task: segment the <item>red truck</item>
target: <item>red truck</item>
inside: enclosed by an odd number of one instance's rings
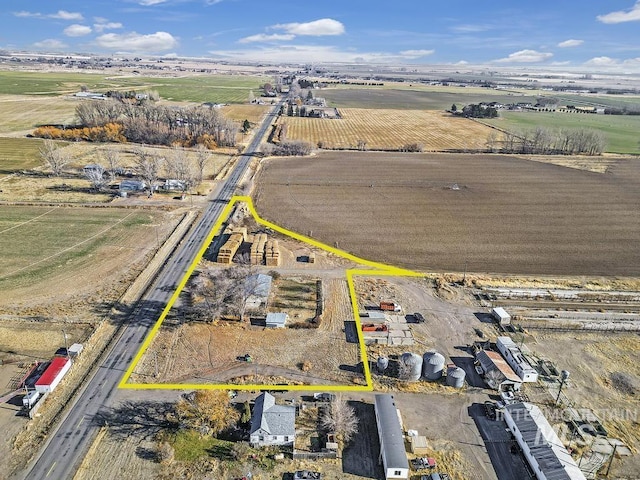
[[[389,311],[400,312],[401,308],[399,304],[392,302],[380,302],[380,309],[384,311]]]

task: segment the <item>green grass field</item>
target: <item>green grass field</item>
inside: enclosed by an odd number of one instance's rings
[[[71,278],[72,272],[96,269],[100,264],[117,258],[115,252],[132,249],[141,238],[136,239],[136,231],[147,230],[149,235],[154,234],[150,226],[159,214],[133,210],[112,208],[29,207],[0,206],[0,249],[3,253],[3,261],[0,267],[0,290],[8,290],[27,286],[63,273]]]
[[[84,84],[89,90],[100,92],[111,90],[157,90],[163,99],[178,101],[224,103],[246,103],[249,98],[249,93],[252,89],[255,95],[259,97],[258,87],[262,84],[273,81],[271,77],[261,76],[229,75],[194,75],[177,78],[173,77],[154,77],[134,76],[121,77],[96,74],[27,72],[1,71],[0,76],[0,94],[19,95],[38,95],[51,96],[76,93]]]
[[[532,129],[539,126],[552,129],[569,128],[588,128],[603,132],[607,139],[607,146],[605,151],[610,153],[633,154],[640,154],[640,116],[624,116],[544,112],[538,112],[528,111],[518,112],[500,111],[500,118],[482,121],[505,130],[517,132],[521,130]]]
[[[38,139],[18,138],[0,138],[0,176],[10,174],[16,171],[26,170],[34,168],[42,164],[42,161],[39,157],[39,150],[42,145],[42,140]]]

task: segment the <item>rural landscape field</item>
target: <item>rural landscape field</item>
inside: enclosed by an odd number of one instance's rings
[[[484,272],[510,274],[637,276],[640,258],[634,245],[640,233],[637,195],[640,170],[637,162],[622,160],[601,174],[524,160],[514,156],[398,154],[366,152],[344,153],[327,152],[310,159],[273,159],[263,166],[255,196],[257,209],[265,218],[366,258],[420,270]]]

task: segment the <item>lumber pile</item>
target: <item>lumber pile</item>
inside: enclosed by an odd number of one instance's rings
[[[280,266],[280,251],[279,247],[278,240],[268,240],[265,247],[265,261],[267,266]]]
[[[267,234],[262,233],[255,235],[252,245],[250,253],[250,261],[251,265],[262,265],[264,260],[265,247],[267,242]]]

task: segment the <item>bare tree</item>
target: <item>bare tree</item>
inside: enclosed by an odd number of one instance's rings
[[[106,169],[109,175],[110,181],[114,181],[120,168],[120,161],[119,152],[113,148],[109,147],[101,152],[107,166]]]
[[[200,144],[196,147],[197,176],[196,180],[198,184],[202,182],[204,177],[204,171],[206,167],[210,160],[210,154],[208,149],[204,145]]]
[[[331,407],[325,411],[324,415],[321,419],[321,424],[323,428],[329,432],[335,433],[338,439],[347,444],[358,431],[358,420],[354,408],[349,405],[346,400],[339,398],[331,403]]]
[[[164,159],[156,155],[150,153],[142,147],[139,147],[134,153],[134,161],[139,177],[146,183],[149,190],[149,196],[153,195],[154,186],[159,176],[160,170]]]
[[[365,140],[361,139],[357,141],[357,149],[361,151],[365,151],[366,149],[367,142]]]
[[[60,148],[56,144],[53,140],[47,139],[49,140],[44,140],[43,145],[40,149],[39,153],[41,158],[44,160],[46,166],[50,168],[55,176],[60,176],[64,167],[71,161],[70,156]]]
[[[166,160],[166,166],[169,176],[178,181],[183,194],[187,192],[195,184],[197,175],[192,161],[187,154],[184,148],[176,146],[172,148],[172,153]]]
[[[204,391],[200,390],[184,396],[178,402],[176,406],[176,414],[181,426],[199,431],[204,435],[216,435],[237,423],[240,417],[240,413],[230,404],[228,392],[223,390],[211,391],[212,390]]]
[[[108,183],[104,176],[105,170],[103,166],[98,164],[90,165],[90,169],[85,167],[84,172],[85,176],[91,184],[93,189],[97,191],[101,191],[105,186]]]

